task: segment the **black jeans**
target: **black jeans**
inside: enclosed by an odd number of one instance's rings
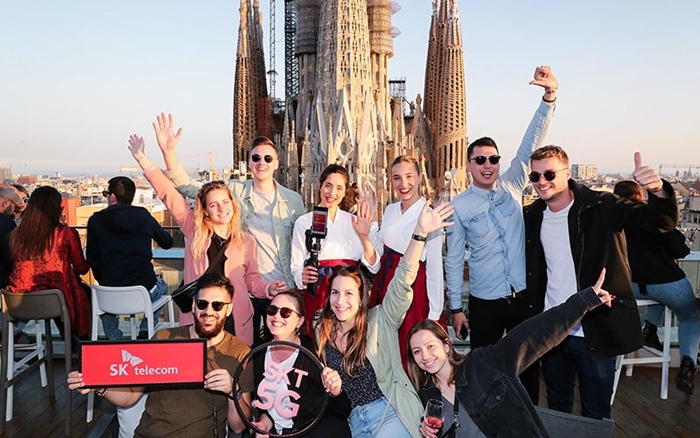
[[[472,349],[495,344],[504,336],[504,332],[508,332],[527,318],[529,314],[528,300],[521,293],[519,298],[503,298],[495,300],[484,300],[473,296],[469,297],[469,310],[470,344]],[[537,361],[520,374],[520,379],[534,405],[538,405],[539,395],[539,361]]]

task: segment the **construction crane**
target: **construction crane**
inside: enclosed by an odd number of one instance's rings
[[[675,169],[675,175],[678,176],[678,169],[687,169],[687,174],[688,176],[692,175],[692,169],[700,169],[700,165],[688,164],[659,164],[659,174],[664,174],[664,168],[668,173],[668,169]]]
[[[275,0],[270,0],[269,33],[269,48],[270,58],[269,63],[270,69],[266,72],[269,76],[269,82],[270,96],[273,102],[276,96],[276,77],[277,73],[275,68],[276,60],[276,4]]]

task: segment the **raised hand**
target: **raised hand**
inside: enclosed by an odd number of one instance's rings
[[[531,85],[536,85],[545,88],[548,94],[550,94],[558,89],[558,82],[556,78],[552,72],[550,66],[538,66],[535,71],[534,76],[534,80],[529,83]]]
[[[602,288],[605,278],[606,273],[606,269],[603,268],[599,277],[599,278],[593,288],[596,293],[600,299],[602,303],[609,307],[613,306],[612,305],[612,300],[614,300],[615,296],[611,294]]]
[[[357,212],[352,218],[352,225],[359,237],[368,237],[370,232],[372,223],[376,215],[376,209],[372,210],[372,204],[362,201],[357,204]]]
[[[142,158],[145,154],[145,143],[143,137],[139,136],[135,134],[131,134],[128,142],[129,144],[128,148],[132,155],[137,161]]]
[[[174,118],[172,114],[168,114],[167,118],[164,112],[157,116],[156,121],[152,124],[155,132],[158,144],[163,154],[170,152],[174,152],[175,148],[179,142],[182,134],[182,130],[181,126],[175,134],[174,131]]]
[[[444,202],[432,209],[430,209],[428,203],[426,202],[417,220],[415,231],[416,234],[425,235],[440,228],[450,226],[455,223],[452,221],[447,221],[446,219],[453,215],[454,209],[454,205]]]
[[[641,152],[635,152],[634,159],[635,168],[633,174],[634,180],[638,182],[641,187],[653,193],[660,192],[663,188],[663,184],[656,170],[652,167],[643,165],[642,160]]]

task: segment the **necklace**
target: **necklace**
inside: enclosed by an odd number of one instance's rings
[[[223,245],[229,241],[229,238],[223,238],[217,234],[215,233],[213,233],[212,239],[213,239],[218,247],[222,247]]]

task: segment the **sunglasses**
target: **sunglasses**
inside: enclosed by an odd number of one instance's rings
[[[109,197],[110,193],[109,191],[102,191],[102,196],[106,198]]]
[[[294,313],[301,316],[299,313],[292,309],[285,307],[278,307],[274,305],[269,305],[266,312],[268,316],[275,316],[279,312],[282,318],[287,319]]]
[[[497,155],[492,155],[488,157],[484,156],[477,156],[470,159],[470,161],[474,161],[477,165],[483,165],[485,164],[487,160],[491,163],[490,164],[494,165],[498,164],[501,158],[501,156]]]
[[[251,156],[251,160],[256,163],[260,161],[263,158],[266,163],[270,163],[272,162],[274,158],[273,156],[268,154],[264,155],[264,157],[261,157],[262,156],[258,154],[254,154]]]
[[[536,172],[534,171],[529,174],[529,180],[534,183],[538,182],[543,175],[546,181],[552,181],[556,178],[556,174],[561,171],[568,169],[567,167],[563,169],[556,170],[548,170],[542,173]]]
[[[215,312],[220,312],[226,304],[232,304],[229,302],[224,302],[216,301],[210,302],[206,300],[199,299],[195,299],[196,307],[200,310],[204,310],[208,308],[210,303],[212,308]]]

